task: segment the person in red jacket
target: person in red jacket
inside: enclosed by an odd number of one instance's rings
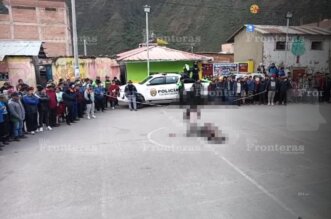
[[[55,85],[53,84],[47,84],[46,89],[46,93],[49,98],[49,107],[50,111],[49,116],[49,122],[51,127],[57,127],[59,126],[56,121],[57,121],[57,99],[55,89]]]
[[[120,88],[119,87],[116,83],[116,82],[117,81],[113,80],[111,85],[110,86],[108,90],[109,94],[109,100],[111,104],[111,108],[114,109],[115,109],[115,106],[117,101],[117,97],[119,93]]]

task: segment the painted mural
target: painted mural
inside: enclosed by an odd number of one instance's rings
[[[110,78],[117,77],[119,78],[120,74],[120,69],[118,64],[115,60],[108,58],[79,58],[80,78],[87,78],[94,79],[99,75],[103,80],[106,76],[110,76]],[[59,58],[54,61],[52,68],[53,76],[53,80],[57,81],[61,78],[74,80],[75,78],[73,69],[73,65],[74,61],[73,58]]]

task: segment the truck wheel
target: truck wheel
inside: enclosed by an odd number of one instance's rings
[[[140,94],[137,94],[136,100],[137,102],[137,108],[140,109],[144,107],[144,104],[143,104],[145,101],[144,97]]]

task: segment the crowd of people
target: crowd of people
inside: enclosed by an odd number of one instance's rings
[[[215,77],[210,79],[211,81],[208,88],[208,102],[220,104],[235,104],[239,105],[246,104],[258,104],[273,105],[278,104],[285,105],[289,102],[296,103],[314,103],[321,102],[330,103],[331,75],[318,73],[313,75],[303,74],[294,80],[289,73],[285,74],[284,67],[277,68],[273,62],[266,71],[263,66],[258,68],[258,72],[261,73],[261,76],[250,76],[249,74],[238,78],[235,75],[226,77]],[[196,84],[201,83],[198,80]],[[199,93],[199,90],[193,93]]]
[[[26,134],[35,134],[46,130],[50,131],[64,123],[70,125],[85,117],[89,119],[96,118],[95,112],[103,111],[107,108],[116,109],[121,83],[115,76],[111,81],[108,75],[103,82],[99,76],[95,80],[87,79],[73,81],[60,79],[57,83],[50,81],[44,86],[40,85],[33,87],[26,84],[21,78],[15,87],[6,81],[0,89],[0,146],[6,145],[13,141],[19,141],[26,138]],[[289,102],[308,102],[312,103],[321,102],[330,102],[331,76],[318,73],[311,75],[304,74],[293,80],[289,74],[285,74],[284,68],[279,69],[272,63],[266,71],[263,66],[258,68],[263,77],[247,75],[243,77],[230,76],[226,77],[217,77],[210,79],[207,99],[204,98],[202,92],[204,88],[198,75],[199,69],[196,62],[193,67],[185,66],[184,71],[178,84],[179,98],[180,104],[200,105],[205,104],[221,104],[232,105],[253,104],[273,105],[278,104],[285,105]],[[129,102],[130,111],[137,110],[137,89],[130,80],[124,90]],[[185,94],[184,83],[187,78],[195,81],[189,94]],[[185,103],[187,97],[191,103]]]
[[[8,145],[12,141],[20,141],[27,137],[27,133],[33,135],[47,130],[50,131],[54,128],[60,126],[62,122],[70,125],[78,121],[85,116],[87,119],[96,118],[95,112],[102,112],[107,108],[115,109],[118,104],[119,87],[121,83],[115,76],[112,81],[107,75],[103,83],[99,76],[94,81],[89,79],[77,80],[73,82],[61,79],[56,83],[51,80],[44,86],[38,84],[36,87],[28,86],[21,78],[15,87],[6,81],[0,89],[0,150],[4,145]]]

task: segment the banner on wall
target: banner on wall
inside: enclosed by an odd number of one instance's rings
[[[205,77],[209,77],[213,76],[213,64],[204,64],[203,62],[202,67],[202,76]]]
[[[238,64],[232,63],[214,63],[213,68],[213,75],[216,76],[224,76],[228,75],[232,73],[237,73],[238,71]]]
[[[240,63],[238,64],[239,66],[239,73],[248,73],[248,63]]]

